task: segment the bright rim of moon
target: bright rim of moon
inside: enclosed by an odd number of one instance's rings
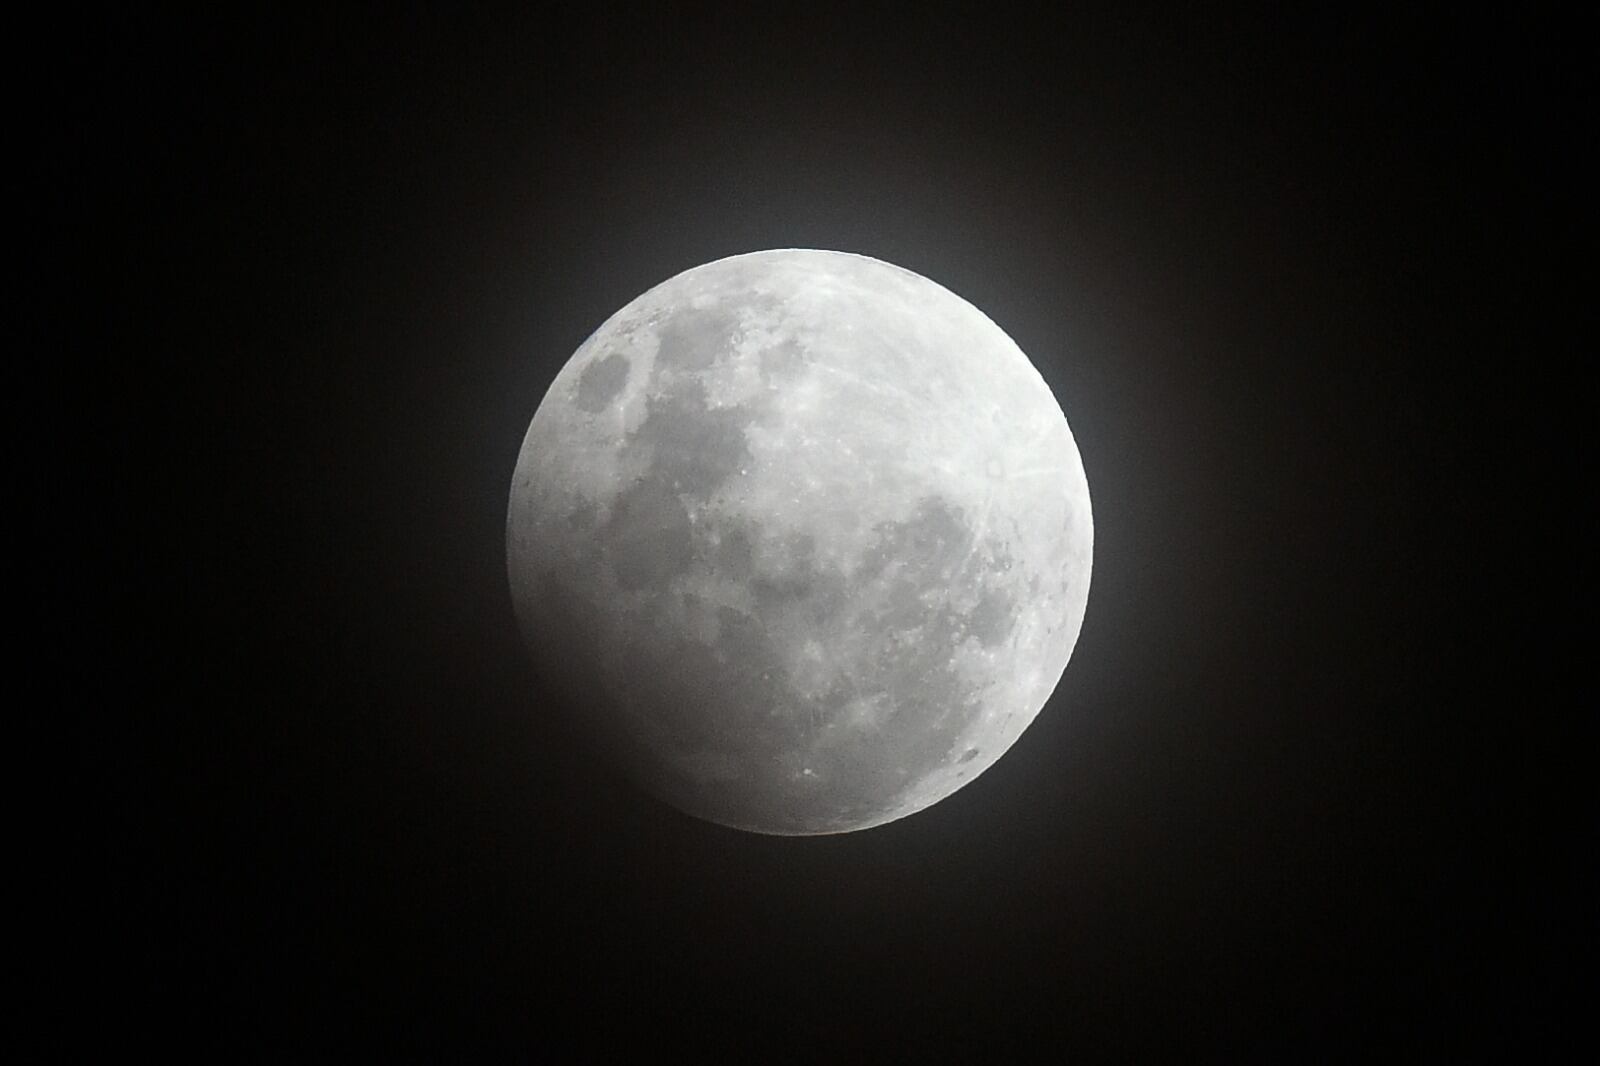
[[[882,261],[843,252],[788,249],[733,256],[686,271],[646,292],[611,317],[572,355],[537,409],[516,465],[508,517],[509,580],[522,633],[547,676],[583,693],[587,723],[646,789],[688,813],[723,825],[773,834],[822,834],[867,828],[911,814],[951,794],[995,763],[1033,720],[1062,676],[1083,621],[1091,572],[1092,524],[1087,482],[1073,437],[1051,390],[1016,344],[979,310],[930,280]]]

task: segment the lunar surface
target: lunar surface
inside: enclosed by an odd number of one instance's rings
[[[938,802],[993,765],[1037,715],[1063,674],[1084,618],[1091,569],[1092,525],[1087,483],[1075,442],[1056,398],[1018,346],[979,310],[930,280],[879,260],[831,251],[775,250],[731,257],[683,272],[645,293],[611,317],[572,356],[538,407],[516,465],[508,517],[508,570],[519,625],[544,675],[578,694],[585,721],[645,788],[689,814],[739,829],[778,834],[840,833],[886,823]]]

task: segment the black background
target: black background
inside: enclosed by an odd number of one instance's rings
[[[1571,500],[1578,423],[1556,417],[1580,298],[1544,309],[1583,227],[1554,184],[1575,162],[1593,100],[1565,55],[1573,27],[1270,14],[1044,19],[931,3],[872,14],[775,3],[691,14],[605,4],[605,15],[404,13],[63,22],[63,61],[39,82],[52,115],[35,203],[52,230],[39,271],[80,295],[57,334],[82,384],[60,396],[58,449],[80,473],[55,483],[66,543],[87,579],[64,615],[70,795],[86,802],[68,832],[56,975],[72,1011],[58,1038],[145,1041],[246,1059],[376,1040],[454,1056],[492,1045],[543,1054],[600,1053],[1146,1058],[1214,1051],[1301,1059],[1394,1048],[1423,1060],[1488,1047],[1552,1049],[1582,997],[1562,962],[1588,959],[1593,925],[1558,906],[1594,839],[1588,807],[1558,793],[1575,782],[1580,704],[1559,679],[1586,561],[1547,499]],[[1062,402],[1094,493],[1096,556],[1087,623],[1057,695],[1005,760],[961,793],[902,823],[830,839],[768,839],[698,823],[636,795],[589,763],[541,698],[516,636],[504,574],[504,511],[516,451],[545,386],[589,331],[639,292],[691,265],[762,247],[823,247],[875,255],[933,278],[985,310],[1028,352]]]

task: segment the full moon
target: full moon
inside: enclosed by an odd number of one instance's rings
[[[858,254],[789,248],[734,256],[688,270],[654,287],[611,316],[570,358],[537,408],[516,464],[508,513],[508,570],[521,631],[544,675],[579,693],[585,723],[642,787],[690,815],[743,830],[786,835],[841,833],[891,822],[940,801],[992,766],[1034,719],[1061,679],[1084,619],[1092,560],[1092,521],[1086,475],[1061,406],[1029,359],[995,323],[960,297],[916,273]]]

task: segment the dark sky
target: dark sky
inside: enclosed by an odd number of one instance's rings
[[[771,3],[688,17],[601,3],[605,16],[396,14],[240,21],[118,18],[59,30],[69,62],[40,82],[59,118],[37,161],[56,235],[40,271],[90,297],[61,328],[96,409],[93,431],[64,448],[102,483],[94,518],[67,538],[91,576],[68,645],[98,650],[74,670],[72,791],[88,801],[67,847],[82,889],[61,906],[74,1035],[224,1052],[224,1062],[378,1039],[460,1055],[487,1045],[543,1053],[712,1053],[1149,1059],[1201,1053],[1300,1061],[1393,1047],[1414,1060],[1474,1049],[1549,1047],[1581,1000],[1559,961],[1592,945],[1593,902],[1577,924],[1554,904],[1595,839],[1588,807],[1555,797],[1584,763],[1558,619],[1592,569],[1545,501],[1571,496],[1577,425],[1554,417],[1574,347],[1540,305],[1582,222],[1553,192],[1595,101],[1565,57],[1572,27],[1198,14],[1020,23],[996,10],[929,3],[875,16]],[[504,577],[504,509],[518,446],[546,385],[606,316],[671,274],[726,254],[794,245],[862,252],[928,275],[986,311],[1032,356],[1076,433],[1093,492],[1097,549],[1087,623],[1057,694],[1010,754],[966,790],[909,820],[841,838],[767,839],[692,821],[623,788],[581,755],[542,700],[519,647]]]

